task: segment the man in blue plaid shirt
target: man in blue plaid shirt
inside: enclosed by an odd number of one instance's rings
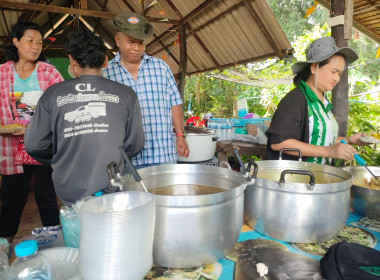
[[[144,40],[153,34],[153,26],[147,22],[143,16],[135,13],[121,13],[111,20],[110,24],[116,31],[115,40],[119,50],[115,57],[108,63],[108,67],[103,70],[103,76],[110,79],[132,87],[137,94],[140,104],[146,141],[143,149],[136,157],[132,159],[136,168],[140,168],[167,163],[176,163],[177,158],[177,154],[183,157],[188,157],[189,153],[188,146],[183,134],[184,130],[182,105],[182,101],[175,81],[170,69],[166,63],[160,59],[145,54],[145,44]],[[173,124],[176,132],[176,144],[174,141]]]

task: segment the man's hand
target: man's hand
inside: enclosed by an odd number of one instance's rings
[[[189,150],[188,145],[186,139],[182,136],[178,136],[176,140],[176,144],[177,152],[179,156],[187,158],[189,155]]]

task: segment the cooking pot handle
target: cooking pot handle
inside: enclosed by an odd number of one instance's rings
[[[284,148],[280,150],[279,155],[279,160],[282,160],[282,152],[285,151],[295,151],[299,153],[299,157],[298,160],[301,161],[302,161],[302,154],[301,150],[293,148]]]
[[[279,182],[281,185],[281,183],[285,183],[285,175],[288,174],[294,174],[305,175],[310,176],[310,180],[309,185],[310,186],[309,190],[313,190],[315,186],[315,178],[314,174],[310,171],[302,170],[292,170],[288,169],[290,170],[285,170],[281,172],[281,174]]]
[[[219,137],[215,136],[213,137],[212,138],[212,142],[218,141],[216,140],[219,139]]]
[[[117,165],[114,161],[112,162],[111,163],[107,165],[107,170],[108,176],[110,180],[110,181],[114,181],[115,177],[114,179],[114,173],[113,175],[112,169],[114,170],[115,174],[115,175],[120,174],[120,173],[119,169]]]
[[[257,177],[258,169],[258,165],[251,159],[248,160],[247,172],[249,173],[252,165],[254,166],[253,174],[252,174],[251,178],[256,179]]]

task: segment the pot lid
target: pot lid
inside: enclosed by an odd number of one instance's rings
[[[185,134],[188,135],[215,135],[216,133],[216,131],[212,129],[208,128],[200,127],[186,126],[185,129]],[[174,131],[175,133],[175,130]]]

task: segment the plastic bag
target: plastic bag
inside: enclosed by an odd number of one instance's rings
[[[64,243],[66,247],[70,247],[79,248],[80,234],[80,217],[79,213],[80,209],[85,202],[95,197],[96,196],[88,196],[77,201],[70,206],[62,206],[60,210],[60,218],[62,227],[63,237]]]
[[[251,135],[247,134],[235,134],[235,140],[246,141],[255,143],[267,145],[267,138],[263,132],[259,129],[257,129],[257,133],[256,136]]]
[[[57,226],[43,227],[32,230],[32,235],[37,242],[38,246],[38,250],[41,250],[49,248],[57,247],[61,247],[64,245],[62,233],[62,227],[58,225]]]
[[[70,247],[79,248],[80,232],[80,221],[79,212],[75,211],[73,207],[71,206],[62,206],[60,210],[60,218],[62,227],[64,243],[66,247]]]
[[[320,267],[324,278],[331,280],[355,280],[359,279],[372,280],[380,280],[380,252],[376,250],[359,244],[349,243],[345,241],[342,241],[331,246],[320,261]]]

